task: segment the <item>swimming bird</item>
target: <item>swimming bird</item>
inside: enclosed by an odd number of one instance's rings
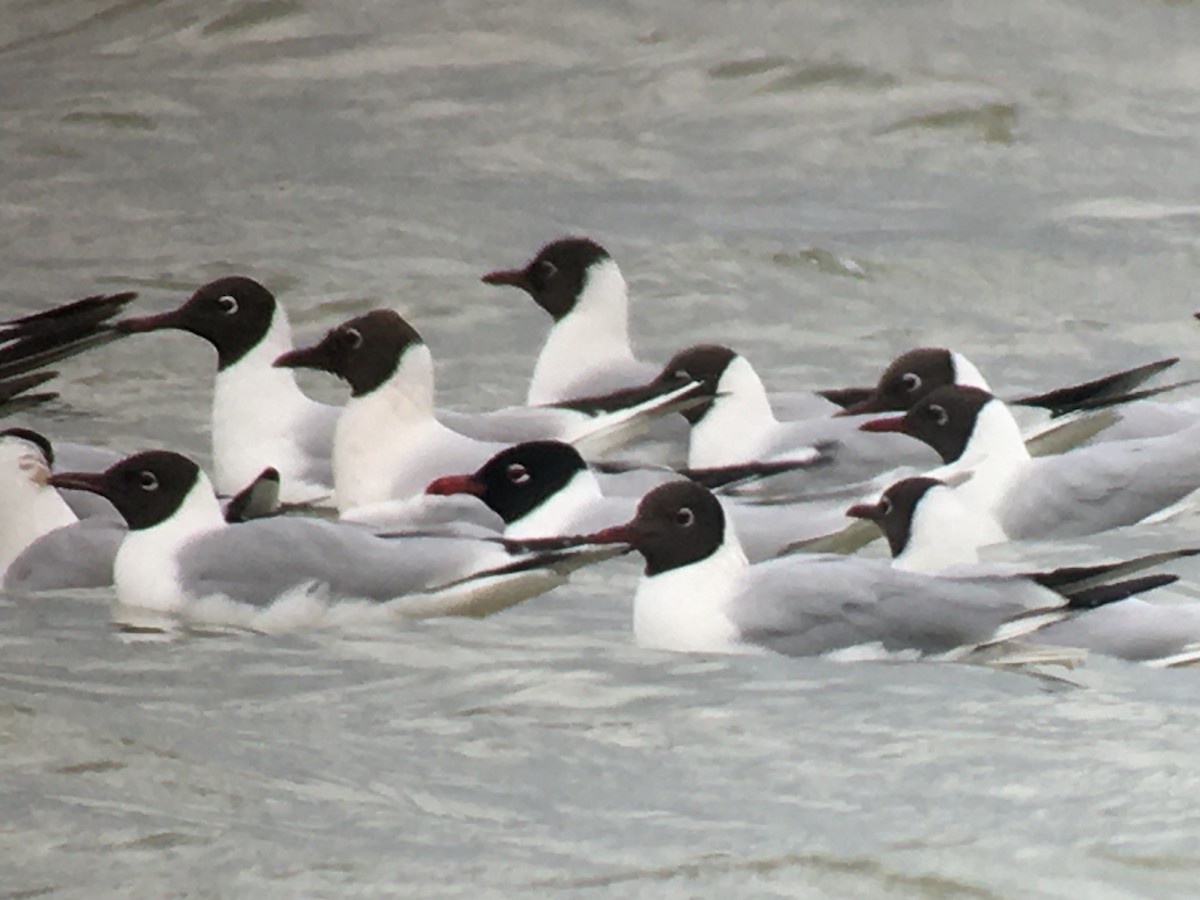
[[[315,401],[302,392],[291,370],[274,365],[276,359],[294,349],[292,332],[285,310],[269,290],[251,277],[229,276],[203,285],[180,307],[161,314],[120,320],[115,327],[127,334],[173,329],[184,330],[207,340],[217,350],[218,362],[211,413],[214,482],[222,495],[237,491],[266,466],[275,467],[281,474],[281,501],[286,504],[333,504],[333,438],[341,407]],[[507,441],[513,435],[553,435],[574,439],[593,438],[598,446],[608,447],[636,437],[650,419],[673,412],[687,395],[687,385],[655,385],[622,406],[603,407],[585,400],[568,409],[509,409],[478,415],[438,411],[457,428]]]
[[[935,449],[946,465],[931,474],[970,473],[971,477],[954,489],[957,498],[974,513],[992,517],[1010,539],[1080,536],[1138,522],[1185,499],[1200,487],[1200,425],[1163,437],[1106,442],[1080,447],[1059,455],[1031,458],[1015,420],[1004,403],[982,389],[952,385],[936,389],[902,416],[872,419],[860,426],[866,432],[907,434]]]
[[[681,350],[663,367],[663,377],[688,378],[701,384],[697,394],[703,401],[681,412],[691,424],[687,461],[690,468],[770,464],[791,460],[803,460],[819,453],[824,457],[823,465],[802,471],[796,489],[801,491],[821,485],[839,485],[863,482],[901,467],[925,468],[936,461],[928,450],[897,440],[878,442],[858,432],[862,419],[823,415],[798,421],[782,421],[777,418],[766,390],[756,371],[744,356],[723,345],[703,344]]]
[[[271,292],[256,280],[239,275],[212,280],[195,291],[182,305],[168,312],[118,321],[116,328],[128,334],[174,329],[189,332],[209,342],[217,352],[217,372],[214,384],[211,422],[213,481],[220,494],[233,494],[269,466],[280,473],[280,499],[285,504],[329,504],[332,491],[331,442],[340,408],[313,400],[301,391],[292,372],[273,366],[275,358],[293,348],[291,329],[286,312]]]
[[[274,364],[281,367],[317,369],[335,374],[350,385],[351,396],[337,422],[333,445],[333,466],[337,507],[341,512],[369,504],[421,495],[429,481],[439,475],[474,468],[507,445],[475,439],[444,425],[434,410],[434,376],[432,355],[417,330],[394,310],[379,309],[345,322],[329,331],[318,344],[281,354]],[[556,409],[557,420],[531,424],[534,437],[564,439],[575,443],[590,442],[613,429],[624,430],[630,417],[649,407],[645,404],[598,417]],[[662,388],[649,403],[670,402],[695,387],[688,381]]]
[[[607,495],[602,481],[573,446],[551,440],[522,443],[500,451],[473,473],[438,477],[427,486],[427,493],[438,495],[474,495],[505,521],[504,536],[515,539],[555,537],[588,533],[626,521],[634,512],[639,498],[626,495]],[[754,561],[773,557],[794,541],[808,539],[834,531],[842,525],[841,503],[756,505],[724,497],[720,501],[735,523],[748,557]]]
[[[571,235],[545,244],[523,268],[492,271],[482,277],[484,284],[520,287],[554,320],[536,360],[526,400],[530,405],[563,402],[582,397],[597,397],[649,382],[663,367],[636,358],[629,336],[628,286],[612,254],[591,238]],[[826,399],[812,392],[786,392],[773,395],[773,401],[790,416],[815,415],[836,409]]]
[[[1005,539],[992,522],[972,512],[956,499],[953,490],[935,479],[920,477],[907,479],[889,487],[877,503],[854,505],[846,514],[876,522],[888,539],[895,567],[930,573],[979,574],[1020,571],[1019,564],[988,564],[980,561],[979,550]],[[1078,647],[1093,652],[1157,666],[1190,664],[1200,660],[1200,603],[1153,603],[1134,597],[1091,610],[1044,628],[1031,638],[1036,642],[1062,647]],[[1197,549],[1187,548],[1153,554],[1161,562],[1197,554]]]
[[[258,628],[287,616],[286,610],[297,604],[306,609],[315,602],[324,609],[342,602],[359,601],[383,605],[388,612],[408,616],[489,614],[562,583],[574,568],[612,553],[612,548],[538,547],[472,539],[412,536],[381,537],[362,527],[305,517],[277,517],[227,524],[208,478],[194,462],[175,452],[155,450],[131,455],[102,473],[56,473],[48,479],[52,486],[97,492],[111,501],[130,528],[116,554],[113,571],[117,596],[122,604],[181,616],[188,620],[218,621]]]
[[[0,430],[0,585],[9,593],[54,589],[95,587],[111,584],[113,559],[125,529],[121,523],[102,517],[80,520],[53,486],[48,484],[54,459],[52,446],[41,434],[22,428]]]
[[[937,577],[899,570],[882,561],[823,556],[789,556],[751,566],[728,518],[712,493],[688,481],[655,488],[642,500],[632,521],[587,536],[590,541],[627,544],[640,552],[646,564],[634,598],[634,633],[639,646],[690,652],[748,652],[771,650],[790,655],[815,655],[875,644],[889,652],[914,651],[927,655],[950,654],[1028,633],[1077,609],[1091,608],[1175,581],[1174,576],[1158,575],[1113,582],[1128,570],[1118,567],[1099,569],[1084,567],[1023,576]]]

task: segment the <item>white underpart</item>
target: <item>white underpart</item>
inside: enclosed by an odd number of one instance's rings
[[[974,387],[991,393],[991,387],[978,369],[971,361],[961,354],[955,351],[950,351],[955,383],[961,386]]]
[[[748,653],[760,649],[742,641],[740,633],[727,612],[750,565],[727,519],[723,543],[715,552],[701,561],[641,579],[634,598],[634,633],[637,644],[642,647],[686,652]]]
[[[472,440],[442,425],[435,417],[433,404],[434,386],[432,356],[424,344],[410,346],[404,353],[395,373],[383,384],[364,396],[350,398],[338,420],[334,436],[333,461],[336,506],[341,514],[359,506],[419,495],[434,477],[476,467],[500,447]]]
[[[960,459],[935,472],[935,477],[951,474],[970,472],[972,477],[955,490],[959,500],[970,510],[991,516],[996,514],[1009,491],[1019,479],[1031,458],[1023,440],[1018,424],[1004,403],[994,398],[980,410],[974,429]]]
[[[310,628],[367,626],[395,622],[396,617],[384,604],[362,599],[332,599],[327,585],[309,581],[287,590],[265,607],[247,604],[222,595],[213,595],[192,601],[181,617],[184,621],[201,624],[205,627],[231,627],[269,634],[275,634]]]
[[[292,337],[285,311],[276,304],[268,334],[239,361],[216,374],[212,414],[213,466],[214,484],[220,493],[230,495],[242,489],[270,465],[280,472],[280,500],[286,503],[308,502],[329,494],[328,485],[307,483],[302,479],[308,463],[294,438],[298,424],[316,403],[302,392],[291,369],[273,367],[274,359],[292,349]]]
[[[175,514],[154,527],[130,531],[120,545],[114,563],[114,581],[118,598],[124,605],[174,613],[181,612],[193,599],[185,591],[179,575],[177,557],[184,544],[201,535],[227,526],[209,480],[202,473]]]
[[[46,533],[78,521],[76,516],[54,488],[45,484],[50,469],[40,447],[15,436],[0,438],[0,582],[13,561],[34,541]]]
[[[703,418],[692,427],[689,442],[688,465],[693,468],[707,468],[741,464],[756,460],[762,447],[779,423],[774,415],[763,383],[748,361],[740,356],[734,356],[719,379],[713,403]]]
[[[928,573],[938,573],[952,566],[973,564],[979,561],[979,549],[988,545],[1005,542],[1007,538],[997,521],[989,514],[969,508],[958,498],[956,489],[940,485],[927,491],[914,510],[909,539],[902,553],[893,560],[895,568]]]
[[[552,326],[536,362],[526,401],[530,405],[550,404],[573,398],[572,387],[592,372],[635,363],[629,338],[627,285],[615,260],[607,259],[588,267],[584,288],[571,312]]]
[[[575,533],[573,527],[583,512],[592,504],[602,500],[602,493],[595,475],[588,468],[579,471],[561,488],[524,516],[506,527],[504,536],[516,539],[563,536]]]

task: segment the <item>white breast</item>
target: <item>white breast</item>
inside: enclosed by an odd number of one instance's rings
[[[202,475],[175,514],[155,527],[130,531],[122,542],[114,562],[114,581],[119,601],[123,604],[163,612],[180,612],[195,598],[189,596],[180,580],[177,559],[179,552],[186,543],[216,529],[230,527],[224,521],[210,482]]]
[[[217,373],[214,389],[212,423],[214,485],[221,494],[233,494],[247,485],[270,465],[281,473],[281,499],[285,502],[303,502],[322,490],[321,486],[304,485],[308,459],[296,443],[297,429],[311,408],[319,405],[300,390],[291,369],[273,367],[274,359],[292,348],[290,329],[282,309],[277,307],[268,333],[260,343],[235,364]]]
[[[688,465],[694,468],[718,467],[752,462],[759,458],[779,423],[773,414],[765,388],[750,363],[737,355],[727,366],[718,383],[717,395],[705,416],[692,427],[689,444]]]
[[[588,373],[628,367],[636,364],[628,334],[628,304],[626,283],[615,261],[607,260],[588,269],[588,280],[572,311],[552,327],[538,356],[526,401],[530,405],[552,404],[578,396],[571,389],[585,379]]]
[[[709,557],[696,563],[641,579],[634,600],[634,632],[637,645],[649,648],[688,652],[741,653],[752,652],[755,648],[742,642],[738,631],[727,612],[736,595],[748,566],[747,560],[731,530],[727,526],[725,543]]]
[[[896,568],[935,574],[953,566],[974,564],[979,561],[979,548],[1006,541],[1007,537],[991,515],[970,509],[960,501],[954,489],[947,487],[934,487],[925,494],[916,508],[910,530],[909,540],[903,552],[893,562]]]
[[[351,399],[345,406],[335,429],[333,460],[336,504],[340,513],[357,507],[421,494],[430,481],[441,475],[473,470],[502,447],[470,439],[439,424],[433,413],[433,363],[428,349],[422,345],[407,349],[395,374],[375,391]]]

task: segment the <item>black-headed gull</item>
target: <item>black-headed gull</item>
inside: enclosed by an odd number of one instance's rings
[[[1018,570],[1018,565],[981,563],[978,550],[1005,539],[985,517],[974,514],[956,499],[952,490],[934,478],[908,478],[889,487],[877,503],[852,506],[848,514],[875,522],[888,538],[895,567],[930,573],[980,573]],[[1048,626],[1033,637],[1037,643],[1076,648],[1158,666],[1190,664],[1200,660],[1200,603],[1154,603],[1131,597]],[[1163,562],[1197,554],[1197,550],[1188,548],[1163,552],[1152,557]]]
[[[439,495],[467,494],[477,496],[506,522],[504,536],[517,539],[555,537],[587,533],[625,521],[635,512],[638,497],[605,494],[604,481],[593,472],[576,449],[560,441],[525,442],[502,450],[473,473],[439,477],[428,485],[427,493]],[[745,503],[733,498],[722,498],[722,504],[735,523],[743,545],[751,561],[774,557],[794,541],[810,539],[836,531],[843,523],[840,503],[759,505]]]
[[[281,474],[281,501],[286,504],[332,504],[332,445],[340,407],[313,400],[301,391],[292,372],[274,365],[275,360],[295,347],[286,311],[268,289],[250,277],[230,276],[205,284],[178,308],[161,314],[123,319],[115,326],[125,334],[174,329],[187,331],[208,341],[217,350],[218,366],[213,395],[212,428],[214,483],[222,494],[234,493],[265,467],[274,466]],[[596,449],[607,449],[637,437],[653,418],[672,412],[687,397],[687,385],[657,383],[627,395],[624,404],[604,405],[586,398],[569,408],[513,408],[485,414],[438,412],[457,431],[482,440],[510,441],[514,437],[533,435],[592,440]]]
[[[94,587],[111,584],[113,559],[125,530],[121,523],[101,517],[80,520],[53,486],[48,484],[54,459],[52,446],[42,434],[21,428],[0,430],[0,583],[7,592],[24,592],[53,589]]]
[[[165,313],[121,320],[116,327],[127,334],[172,329],[183,330],[203,338],[216,349],[218,368],[214,384],[211,425],[212,433],[213,482],[221,494],[232,494],[269,466],[280,472],[280,500],[286,504],[329,503],[332,491],[331,444],[339,408],[313,400],[301,391],[292,372],[273,366],[274,359],[294,346],[287,314],[270,291],[252,278],[232,276],[214,280],[196,290],[183,305]]]
[[[912,651],[930,655],[951,654],[1031,632],[1077,609],[1091,608],[1175,581],[1174,575],[1148,576],[1117,582],[1105,581],[1102,572],[1084,567],[1040,575],[941,577],[899,570],[882,561],[823,556],[790,556],[751,566],[721,505],[710,492],[688,481],[657,487],[642,500],[632,521],[588,536],[591,541],[626,543],[642,554],[646,565],[634,599],[634,633],[640,646],[690,652],[747,652],[770,650],[792,655],[815,655],[877,644],[887,652]],[[1105,569],[1115,578],[1123,570]]]
[[[416,536],[382,537],[358,526],[304,517],[275,517],[228,525],[208,479],[194,462],[171,451],[147,451],[128,457],[102,473],[56,473],[49,478],[50,485],[97,492],[111,501],[130,528],[114,558],[114,580],[118,598],[124,605],[201,620],[259,628],[288,627],[292,615],[311,618],[315,603],[322,613],[338,603],[360,601],[383,606],[388,613],[408,616],[489,614],[562,583],[571,570],[602,556],[607,548],[528,547],[483,540]]]
[[[970,473],[970,477],[954,489],[958,499],[974,513],[991,516],[1010,539],[1081,536],[1136,523],[1183,500],[1200,487],[1200,426],[1160,437],[1097,443],[1052,456],[1031,458],[1014,417],[1004,403],[980,388],[945,386],[932,392],[904,415],[870,420],[861,425],[864,431],[908,434],[933,448],[941,457],[945,467],[930,474]]]
[[[555,240],[543,246],[523,268],[492,271],[481,278],[486,284],[515,286],[526,292],[554,320],[536,360],[527,397],[529,404],[559,403],[582,397],[596,397],[648,382],[662,367],[637,359],[629,337],[628,287],[616,261],[604,247],[588,237],[572,236]],[[836,410],[827,399],[812,392],[773,394],[773,401],[791,416],[816,415]]]
[[[393,309],[379,309],[349,320],[330,330],[319,343],[282,354],[275,363],[279,367],[319,369],[336,375],[349,384],[352,393],[337,422],[332,446],[336,505],[341,512],[367,505],[419,496],[432,478],[476,467],[508,443],[482,441],[442,424],[434,410],[434,371],[432,355],[416,329]],[[631,418],[670,404],[696,387],[688,381],[651,390],[652,398],[628,409],[598,414],[563,408],[528,409],[527,413],[545,412],[553,418],[530,418],[527,424],[532,437],[561,439],[576,443],[603,442],[611,429],[623,430]]]
[[[841,484],[861,482],[902,466],[928,466],[936,460],[925,448],[915,449],[901,440],[879,441],[864,438],[857,428],[863,419],[826,415],[797,421],[781,421],[775,414],[763,382],[749,361],[725,345],[703,344],[680,351],[663,367],[663,377],[692,379],[701,385],[698,394],[705,400],[682,412],[691,424],[687,461],[689,467],[698,469],[807,459],[821,452],[827,459],[825,464],[804,473],[805,480]]]

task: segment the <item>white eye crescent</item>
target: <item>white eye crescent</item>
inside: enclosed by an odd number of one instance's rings
[[[518,463],[513,463],[508,466],[506,470],[506,474],[509,480],[514,484],[522,484],[530,481],[530,476],[526,468],[522,465]]]
[[[217,303],[225,315],[234,315],[238,310],[238,304],[236,298],[230,295],[224,295],[218,298]]]
[[[889,516],[893,511],[893,504],[891,500],[885,496],[880,500],[879,505],[880,511],[883,516]]]
[[[548,260],[544,260],[538,264],[541,275],[544,280],[549,280],[557,274],[558,270],[554,263]]]
[[[159,481],[153,472],[144,469],[139,475],[139,483],[141,488],[146,491],[154,491],[158,489],[159,485]]]
[[[908,372],[901,376],[901,381],[905,389],[909,393],[913,393],[921,387],[922,383],[922,379],[916,373]]]
[[[360,331],[352,326],[343,330],[348,346],[352,349],[357,349],[363,345],[363,337]]]
[[[675,520],[678,525],[685,528],[689,527],[695,522],[695,516],[693,511],[687,507],[682,507],[675,513]]]
[[[935,423],[939,426],[945,426],[949,420],[949,415],[945,408],[938,404],[934,404],[928,407],[929,414]]]

